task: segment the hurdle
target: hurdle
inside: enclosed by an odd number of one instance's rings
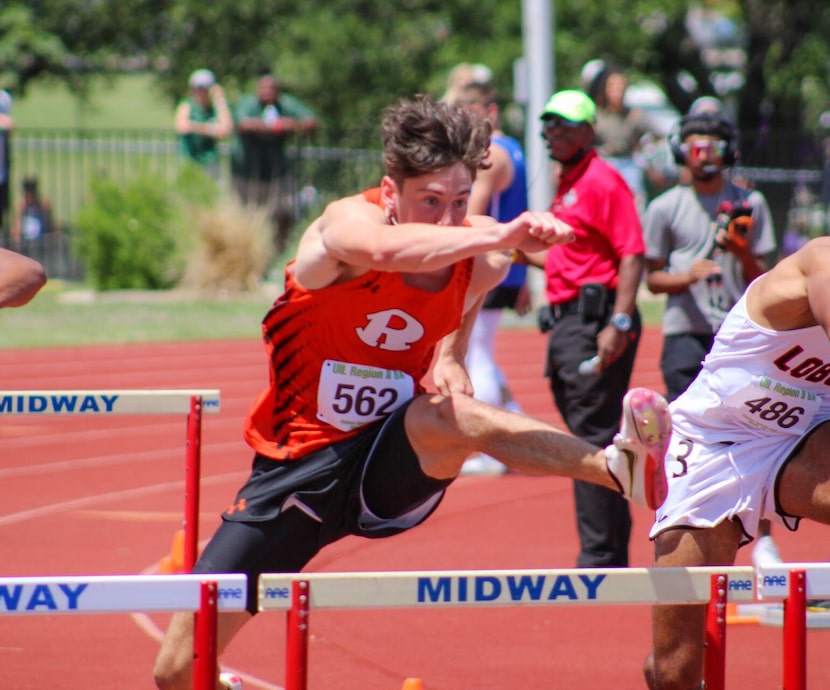
[[[784,656],[783,673],[783,689],[788,690],[806,690],[806,658],[807,626],[806,607],[808,599],[830,599],[830,563],[799,562],[772,565],[759,567],[757,574],[757,591],[759,601],[783,601]]]
[[[751,601],[754,597],[754,570],[750,567],[700,567],[696,568],[616,568],[537,570],[427,571],[291,574],[262,574],[258,583],[258,610],[263,611],[285,611],[287,624],[285,690],[307,690],[308,640],[311,609],[433,608],[446,607],[653,604],[702,604],[708,607],[705,659],[707,690],[723,690],[725,682],[726,608],[727,601]]]
[[[201,465],[201,434],[203,413],[220,413],[220,392],[216,390],[146,390],[22,390],[0,391],[0,417],[14,415],[80,415],[90,417],[120,415],[163,415],[186,414],[185,502],[183,526],[184,532],[183,570],[190,571],[195,563],[198,550],[198,527]]]
[[[247,576],[239,574],[216,575],[166,575],[9,577],[0,578],[0,615],[106,614],[111,613],[194,611],[195,615],[193,681],[194,690],[215,690],[217,679],[217,611],[245,611],[247,596]]]

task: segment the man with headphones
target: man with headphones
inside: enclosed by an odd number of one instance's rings
[[[770,211],[763,195],[732,182],[725,171],[738,159],[738,131],[724,112],[722,101],[712,97],[700,97],[693,103],[687,115],[681,118],[672,129],[669,140],[676,163],[683,167],[680,183],[654,199],[648,207],[644,222],[646,250],[647,285],[652,293],[668,295],[662,325],[664,339],[661,368],[669,402],[680,396],[700,372],[704,358],[711,348],[716,334],[727,313],[740,298],[749,284],[769,267],[777,247]],[[762,520],[752,554],[754,564],[780,560],[768,520]]]
[[[726,314],[742,295],[748,284],[767,269],[777,247],[772,219],[766,200],[760,192],[748,189],[730,180],[726,171],[738,158],[738,131],[724,112],[723,104],[717,98],[701,97],[693,103],[688,113],[677,122],[669,138],[676,163],[684,168],[680,183],[657,197],[649,204],[644,221],[646,253],[647,286],[652,293],[668,295],[662,325],[664,340],[661,367],[669,401],[676,399],[696,376]]]

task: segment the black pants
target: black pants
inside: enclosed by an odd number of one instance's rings
[[[548,344],[546,372],[556,405],[568,428],[574,435],[600,447],[608,446],[617,432],[622,414],[622,400],[628,389],[642,327],[639,313],[635,311],[631,333],[632,339],[625,351],[617,361],[598,374],[584,375],[578,373],[579,363],[597,354],[596,337],[608,320],[588,321],[579,314],[564,315],[552,328]],[[575,481],[576,522],[580,543],[577,567],[627,567],[631,528],[631,519],[628,501],[617,492],[593,484]]]
[[[712,347],[714,340],[714,335],[708,334],[690,334],[665,335],[661,360],[661,370],[667,391],[667,400],[671,402],[681,395],[695,378],[702,368],[702,362]]]

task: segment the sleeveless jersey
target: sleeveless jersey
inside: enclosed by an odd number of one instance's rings
[[[245,439],[257,453],[276,460],[293,460],[356,434],[367,424],[385,416],[423,390],[421,380],[430,368],[435,344],[459,327],[474,260],[468,258],[453,265],[450,281],[439,292],[430,292],[406,284],[400,273],[372,270],[347,282],[313,290],[305,289],[295,281],[292,262],[286,269],[286,288],[263,319],[263,339],[270,362],[270,385],[259,395],[249,411],[244,428]],[[363,194],[368,201],[381,203],[376,189]]]
[[[213,137],[202,134],[192,132],[180,136],[180,146],[182,154],[196,162],[202,164],[216,163],[219,159],[217,140]],[[197,123],[214,123],[218,120],[214,106],[210,103],[206,109],[199,102],[189,98],[185,100],[190,106],[190,111],[189,121]]]
[[[830,414],[830,341],[822,327],[816,326],[781,332],[762,327],[751,320],[746,310],[745,294],[730,312],[719,331],[712,349],[705,359],[702,371],[686,392],[672,404],[674,429],[691,439],[710,443],[747,441],[760,436],[781,435],[800,436]]]

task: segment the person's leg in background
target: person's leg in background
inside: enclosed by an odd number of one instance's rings
[[[575,436],[603,447],[612,441],[617,431],[622,412],[622,401],[628,389],[641,331],[640,316],[636,313],[631,333],[633,339],[621,357],[601,372],[586,375],[578,373],[580,362],[596,354],[596,336],[603,323],[585,322],[579,314],[566,317],[553,327],[548,346],[548,374],[555,403],[568,428]],[[575,481],[574,490],[577,524],[580,546],[577,567],[624,567],[628,565],[628,551],[631,529],[630,509],[626,501],[620,501],[618,493]]]
[[[467,369],[473,386],[475,398],[494,406],[508,408],[504,405],[503,391],[507,387],[504,375],[495,360],[495,342],[496,334],[501,317],[501,309],[482,309],[477,316],[471,333],[466,360]],[[492,476],[504,474],[507,470],[506,466],[496,459],[482,453],[477,453],[466,460],[461,471],[461,475]]]

